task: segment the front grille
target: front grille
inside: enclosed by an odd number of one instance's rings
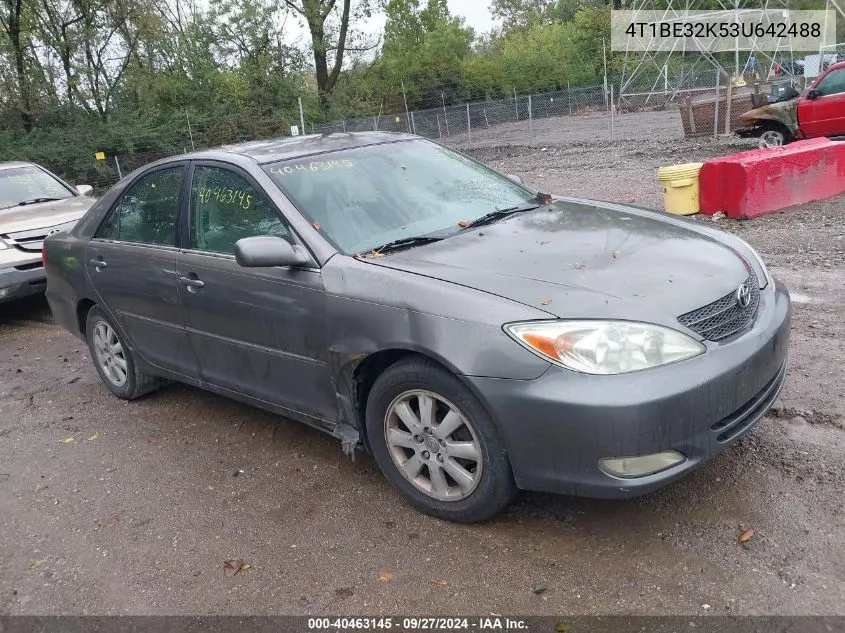
[[[34,230],[18,232],[0,236],[6,243],[13,247],[26,252],[41,253],[43,242],[51,228],[47,227]]]
[[[746,307],[742,307],[737,300],[737,291],[732,292],[712,303],[677,317],[680,323],[708,340],[716,341],[732,335],[740,331],[752,322],[759,305],[760,295],[759,286],[756,276],[752,273],[745,281],[742,287],[747,289],[750,295],[750,301]]]

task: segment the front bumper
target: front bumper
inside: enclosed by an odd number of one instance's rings
[[[785,379],[791,310],[788,292],[781,284],[762,290],[754,327],[728,342],[707,343],[708,351],[701,356],[677,364],[626,375],[591,376],[552,366],[540,379],[525,381],[475,377],[465,378],[488,406],[507,449],[519,488],[590,497],[621,498],[647,493],[676,479],[722,451],[763,417],[778,395]],[[668,450],[679,451],[687,460],[662,472],[637,478],[616,478],[598,468],[600,458],[646,455]]]
[[[46,285],[45,269],[40,265],[36,267],[23,270],[19,270],[16,268],[0,268],[0,303],[17,299],[27,296],[44,292]]]

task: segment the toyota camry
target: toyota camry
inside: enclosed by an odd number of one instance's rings
[[[106,387],[119,398],[134,400],[168,381],[179,381],[279,413],[337,436],[345,452],[368,450],[392,485],[414,506],[439,517],[466,522],[488,519],[506,506],[520,489],[620,499],[652,491],[690,472],[746,433],[772,405],[785,379],[791,307],[787,290],[771,277],[759,255],[744,241],[707,224],[655,211],[540,192],[437,143],[409,135],[375,132],[308,136],[242,144],[164,159],[133,172],[104,195],[71,231],[46,238],[47,297],[57,321],[88,344],[93,362]]]

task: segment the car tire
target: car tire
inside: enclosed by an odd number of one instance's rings
[[[158,388],[160,384],[159,380],[146,374],[138,369],[134,353],[120,332],[101,308],[93,306],[88,313],[86,323],[86,336],[92,360],[101,379],[113,394],[122,399],[132,400],[151,392]]]
[[[434,361],[420,357],[412,357],[395,363],[377,378],[366,402],[366,423],[369,445],[379,467],[391,483],[412,505],[428,514],[451,521],[469,523],[486,520],[504,509],[514,498],[517,492],[508,456],[492,421],[480,402],[460,380]]]
[[[763,130],[758,138],[758,148],[762,149],[786,145],[795,139],[785,126],[778,124],[770,124],[763,127]]]

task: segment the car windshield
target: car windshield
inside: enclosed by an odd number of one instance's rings
[[[394,241],[417,236],[447,236],[461,230],[467,224],[494,211],[523,205],[535,200],[535,194],[511,180],[455,152],[429,141],[411,140],[349,149],[275,163],[265,166],[266,172],[307,219],[340,250],[348,254],[363,252]]]
[[[0,210],[55,200],[73,197],[73,193],[60,182],[41,169],[35,166],[22,166],[12,168],[0,169]]]

